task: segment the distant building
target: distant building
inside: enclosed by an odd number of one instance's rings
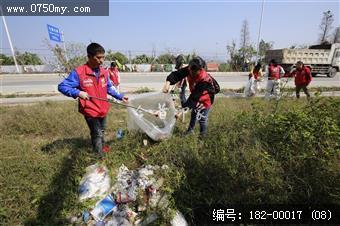
[[[207,70],[210,72],[218,72],[219,70],[219,64],[214,62],[209,62],[211,63],[207,63]]]

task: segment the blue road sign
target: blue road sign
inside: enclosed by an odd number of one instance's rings
[[[50,40],[57,42],[62,42],[61,34],[58,28],[55,27],[48,24],[47,23],[48,32]]]

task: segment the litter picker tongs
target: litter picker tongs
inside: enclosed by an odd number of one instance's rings
[[[113,100],[102,98],[97,97],[93,96],[87,96],[90,98],[99,100],[104,101],[115,104],[126,107],[132,108],[136,110],[137,112],[140,111],[150,114],[156,117],[160,116],[158,111],[148,110],[141,107],[142,106],[137,107],[130,105],[117,102]]]

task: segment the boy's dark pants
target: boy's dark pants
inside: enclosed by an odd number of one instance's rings
[[[302,88],[307,97],[308,99],[310,96],[310,95],[307,88],[307,85],[299,85],[301,86],[296,86],[296,97],[299,98],[300,98],[300,91]]]
[[[94,151],[100,153],[102,152],[102,150],[104,143],[104,133],[106,126],[106,117],[102,118],[96,118],[84,116],[90,130],[92,146]]]
[[[185,81],[182,85],[180,93],[180,99],[182,107],[183,107],[184,103],[188,100],[186,100],[185,92],[187,85],[187,84]]]

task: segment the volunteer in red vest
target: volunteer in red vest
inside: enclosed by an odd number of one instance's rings
[[[278,99],[281,97],[279,96],[280,92],[280,80],[283,76],[285,73],[284,69],[275,61],[277,60],[272,59],[270,62],[270,63],[266,69],[265,76],[269,78],[268,79],[266,90],[265,98],[268,99],[272,97],[274,97],[277,99]]]
[[[312,77],[310,69],[307,67],[305,67],[302,61],[298,61],[296,64],[296,69],[294,70],[290,73],[290,77],[295,77],[296,95],[297,98],[300,98],[300,90],[302,89],[308,98],[310,98],[310,95],[307,87],[310,83],[312,81]]]
[[[108,69],[109,73],[109,77],[112,83],[118,91],[120,91],[119,87],[120,83],[120,76],[118,68],[118,64],[117,60],[113,60],[115,61],[111,62],[110,68]]]
[[[87,63],[78,67],[71,72],[68,77],[61,82],[58,86],[58,90],[65,95],[74,98],[78,98],[79,104],[79,112],[83,114],[90,131],[93,150],[101,155],[108,151],[108,147],[104,145],[104,132],[106,125],[106,117],[109,110],[110,104],[105,101],[96,99],[91,97],[107,99],[107,94],[126,103],[128,102],[128,97],[118,92],[110,82],[108,71],[100,66],[103,63],[105,51],[103,47],[96,43],[92,43],[87,46],[87,51],[88,59]]]
[[[163,92],[165,93],[169,92],[170,85],[174,85],[178,82],[185,78],[188,80],[189,88],[191,94],[183,105],[184,109],[186,107],[192,109],[190,123],[188,128],[185,134],[192,134],[197,120],[199,121],[200,127],[200,137],[205,136],[207,131],[208,117],[209,112],[214,101],[214,98],[216,93],[216,89],[214,85],[213,79],[204,69],[206,64],[202,58],[198,57],[194,57],[189,63],[189,65],[178,70],[173,72],[167,76],[166,82],[163,87]]]
[[[262,67],[261,63],[257,63],[255,67],[253,68],[249,74],[249,79],[250,81],[253,77],[254,84],[251,85],[254,87],[250,87],[248,88],[252,90],[245,90],[245,93],[247,97],[250,97],[256,95],[256,94],[260,88],[260,84],[262,80]]]

